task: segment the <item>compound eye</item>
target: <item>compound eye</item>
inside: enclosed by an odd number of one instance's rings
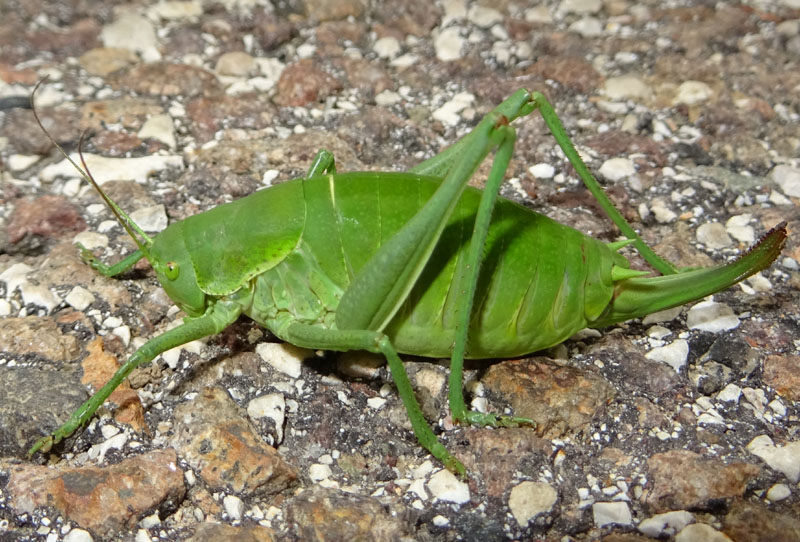
[[[180,270],[179,265],[175,262],[167,262],[165,265],[165,274],[168,279],[172,281],[176,280],[180,274]]]

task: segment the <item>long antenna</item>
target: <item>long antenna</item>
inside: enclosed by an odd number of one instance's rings
[[[35,86],[31,94],[30,101],[32,111],[37,123],[48,139],[80,174],[83,178],[95,188],[118,221],[134,241],[145,257],[150,261],[149,247],[154,243],[151,238],[112,200],[105,193],[93,177],[87,165],[82,151],[86,130],[82,132],[79,142],[78,151],[82,168],[74,161],[43,125],[35,106],[35,95],[40,86],[47,80],[49,76],[45,76]]]

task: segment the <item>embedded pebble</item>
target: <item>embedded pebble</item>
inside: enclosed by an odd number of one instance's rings
[[[258,65],[252,56],[242,51],[233,51],[220,55],[215,66],[215,71],[221,75],[236,77],[245,77],[252,74],[258,69]]]
[[[632,176],[636,173],[635,167],[633,161],[627,158],[618,157],[607,159],[598,170],[600,175],[610,181],[616,182],[624,178]]]
[[[441,470],[433,475],[429,481],[427,487],[433,497],[443,501],[450,502],[457,504],[463,504],[469,502],[470,498],[470,493],[468,484],[459,481],[454,474],[447,470]]]
[[[704,102],[711,98],[713,94],[711,87],[705,83],[700,81],[694,81],[690,80],[682,83],[679,87],[676,95],[673,101],[673,105],[677,105],[681,104],[688,105],[696,105]]]
[[[45,308],[49,314],[62,301],[51,291],[46,286],[26,282],[19,285],[19,288],[24,305],[30,304]]]
[[[655,515],[640,522],[638,526],[638,530],[647,536],[654,538],[659,538],[673,535],[694,521],[694,517],[690,512],[683,510],[678,510]]]
[[[698,523],[687,526],[678,533],[675,538],[675,542],[733,542],[730,538],[723,533],[706,524]]]
[[[82,529],[74,528],[67,533],[63,538],[63,542],[93,542],[93,539],[91,535],[88,531]]]
[[[743,214],[741,215],[734,216],[727,220],[725,226],[728,234],[729,234],[737,240],[743,243],[752,244],[755,240],[755,231],[753,227],[749,225],[751,218],[751,214]]]
[[[257,354],[265,361],[275,369],[293,378],[298,378],[301,373],[302,361],[312,356],[313,352],[307,349],[300,348],[286,343],[260,343],[255,349]]]
[[[153,139],[162,142],[170,148],[175,148],[177,144],[175,134],[175,129],[172,117],[166,114],[154,115],[147,119],[137,134],[137,137],[144,139]]]
[[[592,17],[587,17],[576,21],[569,26],[569,31],[576,33],[586,38],[600,37],[603,33],[603,25],[599,19]]]
[[[73,244],[80,243],[85,249],[92,250],[100,248],[104,248],[108,246],[109,241],[107,236],[103,234],[90,231],[84,231],[75,235],[72,240]],[[116,221],[111,223],[116,227]]]
[[[546,513],[551,510],[557,499],[557,494],[554,488],[547,483],[541,482],[524,481],[511,490],[508,502],[509,509],[521,528],[527,526],[531,519],[535,518],[537,515]]]
[[[793,483],[797,483],[800,478],[800,441],[790,442],[783,446],[775,446],[771,438],[766,435],[761,435],[754,438],[746,447],[748,451],[762,459],[768,465],[773,469],[782,473]]]
[[[6,285],[6,290],[9,294],[14,291],[22,284],[27,282],[27,275],[34,270],[31,266],[21,263],[16,263],[11,266],[0,274],[0,282],[4,282]]]
[[[592,13],[590,14],[598,13],[602,8],[602,0],[564,0],[561,4],[561,9],[567,13],[585,14]]]
[[[677,214],[666,206],[662,200],[658,199],[653,201],[651,209],[657,222],[662,223],[669,223],[675,221],[677,218]]]
[[[442,61],[451,61],[461,58],[464,40],[460,35],[460,29],[457,27],[450,27],[441,31],[434,39],[434,46],[437,58]]]
[[[626,502],[618,501],[620,502],[600,502],[592,504],[593,518],[595,526],[599,528],[608,525],[616,524],[617,525],[631,525],[632,519],[629,507]]]
[[[734,329],[739,326],[740,322],[739,318],[728,305],[712,301],[703,301],[696,304],[689,309],[686,322],[689,329],[696,329],[714,333]]]
[[[688,356],[689,348],[688,342],[683,339],[677,339],[669,344],[664,346],[655,348],[648,352],[645,357],[649,359],[662,362],[668,364],[677,372],[686,364]]]
[[[223,499],[223,506],[229,518],[233,520],[240,520],[244,512],[244,503],[240,498],[234,495],[226,495]]]
[[[397,56],[401,49],[399,41],[393,37],[384,37],[377,40],[373,46],[373,49],[380,58],[391,59]]]
[[[696,234],[697,241],[712,249],[719,249],[727,247],[731,245],[732,241],[727,232],[726,228],[722,224],[715,222],[702,224],[698,228]]]
[[[317,464],[312,464],[309,468],[309,477],[312,482],[319,482],[328,479],[332,475],[332,471],[328,465],[320,463],[315,463]]]
[[[642,79],[637,76],[632,74],[615,77],[606,79],[604,88],[606,97],[611,100],[640,99],[649,97],[652,92],[651,87],[645,83]]]
[[[276,393],[263,395],[250,400],[247,406],[247,415],[254,419],[263,418],[268,418],[274,421],[276,431],[277,443],[283,442],[283,428],[285,417],[286,402],[283,394]]]
[[[138,209],[130,213],[130,217],[143,231],[156,233],[164,230],[168,225],[168,219],[165,208],[163,204],[159,204]]]
[[[773,502],[781,501],[791,496],[791,489],[787,484],[779,483],[780,484],[775,484],[769,488],[766,495],[767,499]]]
[[[127,49],[139,53],[145,61],[156,61],[162,59],[158,49],[159,44],[153,24],[147,18],[132,11],[126,11],[118,18],[108,25],[104,26],[100,34],[100,39],[105,47]]]
[[[737,403],[739,400],[742,391],[740,387],[735,384],[731,383],[723,388],[717,395],[717,399],[721,401]]]
[[[482,28],[488,28],[503,21],[503,16],[501,12],[493,8],[483,6],[478,4],[474,4],[469,8],[468,17],[469,21]]]
[[[26,169],[38,161],[41,157],[37,155],[27,155],[15,154],[8,157],[7,164],[8,168],[12,171],[20,171]]]
[[[658,323],[671,321],[678,317],[682,311],[682,306],[667,309],[650,314],[644,317],[642,321],[643,325],[648,325]]]
[[[432,114],[432,118],[450,126],[455,126],[460,122],[461,118],[459,114],[461,111],[468,107],[474,102],[475,98],[473,94],[466,92],[462,92],[457,94],[450,100],[437,109]]]
[[[337,361],[337,370],[344,375],[356,378],[373,379],[378,377],[381,369],[386,363],[384,358],[372,353],[361,351],[350,351],[340,355]]]
[[[529,173],[533,176],[538,179],[549,179],[553,177],[555,173],[555,168],[551,164],[545,163],[540,163],[530,166],[528,169]]]
[[[376,105],[383,107],[387,107],[401,102],[402,98],[400,94],[394,92],[387,89],[381,92],[375,96],[375,101]]]
[[[170,20],[174,20],[198,17],[202,15],[203,11],[201,2],[193,1],[164,1],[149,7],[147,11],[149,15],[155,18],[160,18]]]
[[[0,316],[9,316],[11,313],[11,304],[7,301],[4,299],[0,299]]]
[[[800,169],[784,164],[776,165],[769,174],[773,181],[779,186],[781,190],[786,196],[795,197],[800,197]]]
[[[549,9],[546,4],[542,4],[525,10],[525,20],[530,23],[549,24],[553,22],[553,19]]]
[[[151,155],[129,158],[115,158],[85,153],[84,158],[89,169],[99,184],[112,180],[131,180],[144,184],[149,176],[169,168],[184,169],[183,157],[179,155]],[[81,176],[66,159],[59,162],[43,168],[39,174],[40,179],[45,182],[51,182],[58,177],[77,178]],[[80,160],[76,152],[69,155],[75,162]]]

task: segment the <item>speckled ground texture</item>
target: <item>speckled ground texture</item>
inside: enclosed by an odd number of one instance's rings
[[[702,541],[800,541],[800,310],[797,303],[800,284],[800,2],[796,0],[729,2],[596,0],[532,1],[196,0],[178,1],[4,0],[0,10],[0,541],[178,540],[395,540]],[[318,148],[333,150],[339,170],[405,170],[468,132],[484,114],[521,86],[548,95],[580,151],[625,216],[661,254],[682,267],[729,261],[779,221],[788,222],[789,240],[772,268],[700,304],[576,337],[530,358],[470,364],[467,397],[482,408],[532,417],[537,428],[500,429],[452,427],[446,401],[447,361],[407,358],[407,367],[429,422],[470,473],[465,483],[455,478],[417,444],[382,359],[355,353],[337,355],[286,348],[252,322],[240,321],[219,335],[166,354],[136,372],[84,430],[45,456],[25,457],[31,443],[54,428],[140,344],[181,320],[145,263],[115,279],[104,279],[82,263],[73,242],[80,240],[106,261],[116,261],[133,246],[94,193],[69,169],[37,127],[25,102],[36,82],[46,76],[37,103],[44,125],[72,153],[84,129],[89,165],[110,195],[150,231],[304,173]],[[575,175],[536,113],[515,123],[519,136],[503,195],[608,242],[618,237]],[[480,187],[489,169],[485,164],[472,182]]]

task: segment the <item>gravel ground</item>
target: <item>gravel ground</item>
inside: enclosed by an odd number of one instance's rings
[[[800,1],[744,2],[591,0],[470,2],[466,0],[382,2],[315,0],[62,1],[6,0],[0,6],[0,541],[177,540],[409,540],[800,541],[800,273],[797,228],[800,218]],[[493,429],[452,427],[446,405],[447,362],[408,358],[407,367],[427,417],[470,473],[465,482],[455,478],[417,444],[382,359],[356,353],[336,355],[284,346],[252,322],[240,321],[223,333],[166,353],[134,373],[84,431],[44,457],[25,458],[34,439],[53,429],[136,348],[181,320],[145,263],[115,279],[103,278],[82,263],[73,242],[80,241],[105,261],[116,261],[133,246],[98,198],[53,149],[34,121],[26,100],[36,82],[47,76],[36,98],[43,124],[69,152],[87,129],[87,163],[112,198],[148,231],[303,174],[318,148],[333,150],[339,171],[407,169],[468,132],[483,115],[520,87],[544,91],[613,201],[658,252],[682,267],[729,261],[781,220],[789,223],[786,249],[771,268],[704,302],[596,332],[584,332],[537,357],[470,364],[466,389],[476,405],[533,418],[537,428]],[[617,238],[536,114],[515,122],[519,137],[503,195],[608,242]],[[480,187],[488,165],[472,181]]]

